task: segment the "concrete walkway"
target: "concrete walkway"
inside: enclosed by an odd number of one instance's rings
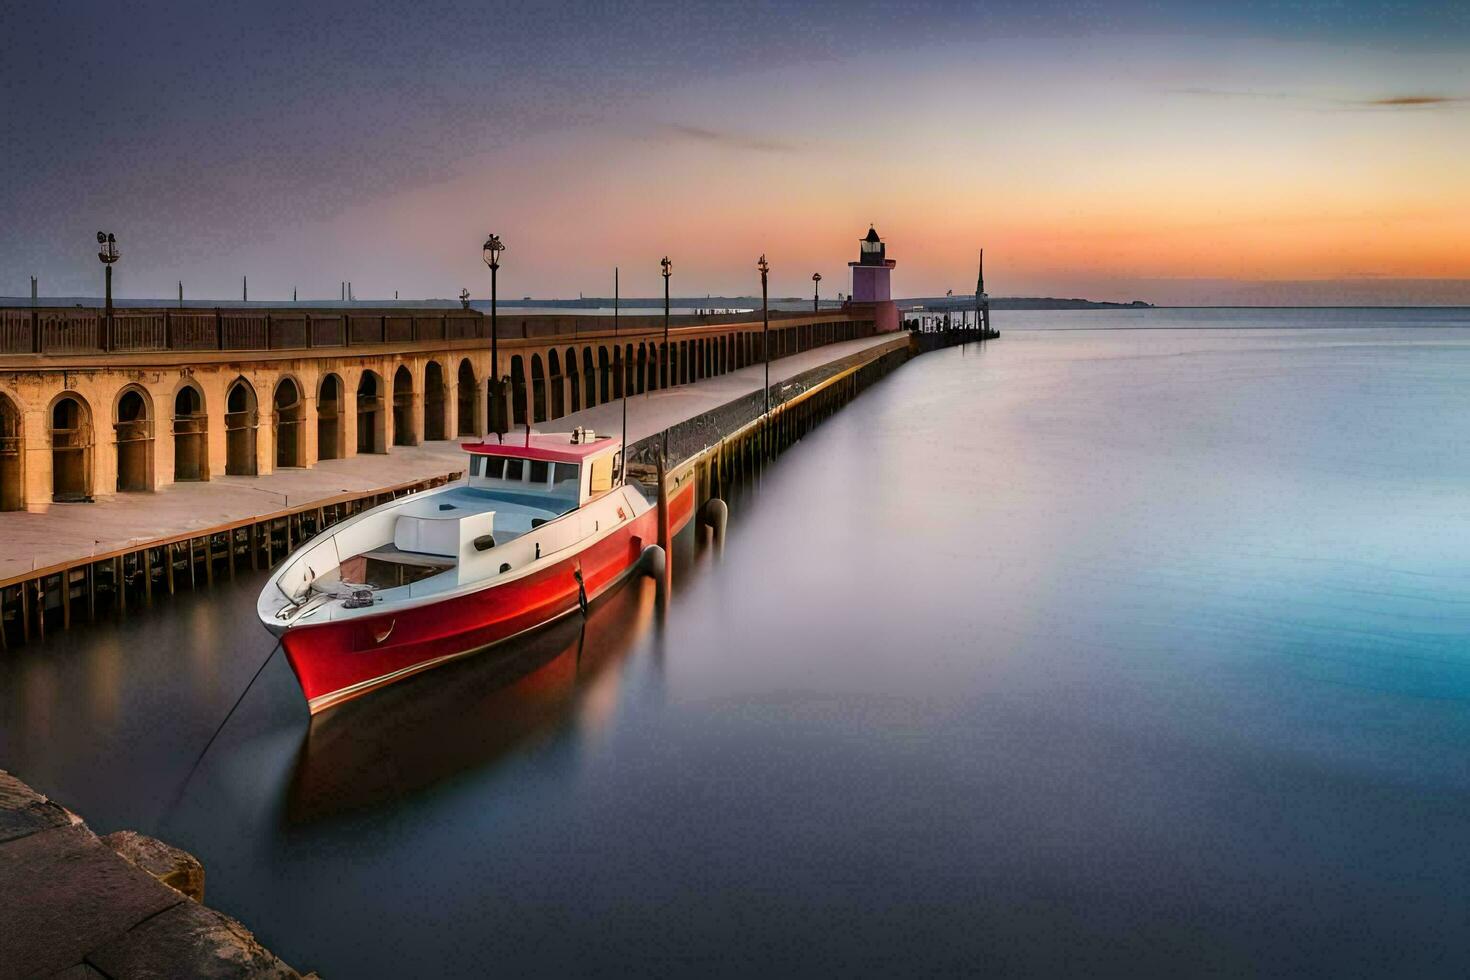
[[[0,514],[0,580],[165,538],[259,518],[350,494],[361,494],[463,471],[466,460],[457,440],[391,448],[390,453],[322,461],[310,469],[289,469],[258,477],[221,476],[204,483],[173,483],[154,493],[112,494],[89,504],[52,504],[46,513],[13,512]],[[762,388],[763,366],[759,364],[716,377],[627,399],[629,441],[633,442]],[[771,362],[770,373],[772,384],[866,349],[895,342],[906,334],[889,334],[823,346]],[[579,425],[610,435],[621,435],[622,402],[613,401],[535,426],[540,431],[567,431]]]
[[[464,470],[464,456],[457,442],[435,442],[416,447],[395,447],[390,453],[323,461],[310,469],[286,469],[263,477],[221,476],[202,483],[175,483],[152,493],[112,494],[91,503],[52,504],[45,513],[11,512],[0,515],[0,580],[41,568],[106,553],[155,540],[265,516],[350,494],[360,494]]]
[[[627,402],[628,442],[633,443],[762,388],[765,366],[757,364],[724,375],[681,386],[630,397]],[[823,346],[771,362],[770,377],[772,385],[825,364],[871,348],[907,339],[907,333],[888,333],[879,336]],[[538,427],[539,431],[565,431],[581,425],[602,434],[622,436],[622,401],[611,402],[574,413]],[[515,436],[508,434],[505,441],[512,442]]]

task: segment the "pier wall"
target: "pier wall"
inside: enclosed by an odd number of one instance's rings
[[[94,310],[0,309],[0,509],[42,511],[59,502],[83,502],[114,493],[152,492],[175,482],[268,475],[279,468],[312,467],[320,460],[382,452],[430,440],[481,437],[487,430],[493,387],[488,317],[472,311],[134,311],[116,315],[110,323]],[[766,335],[759,314],[671,317],[667,352],[661,316],[620,317],[510,316],[498,320],[499,376],[505,380],[501,410],[511,426],[539,424],[633,393],[690,383],[760,362]],[[881,328],[870,310],[856,308],[815,314],[771,313],[769,340],[773,359],[831,343],[873,335]]]

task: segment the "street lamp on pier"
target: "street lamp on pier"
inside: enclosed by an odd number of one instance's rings
[[[822,277],[819,272],[813,274],[812,279],[814,283],[814,313],[819,312],[819,285]]]
[[[459,296],[463,309],[468,310],[470,305],[470,293],[467,288],[463,288]]]
[[[769,344],[768,285],[768,274],[770,266],[763,253],[756,264],[760,274],[762,294],[763,332],[762,350],[764,363],[765,414],[768,418],[770,411],[770,399],[769,366],[770,359]]]
[[[668,256],[664,256],[660,262],[662,275],[664,282],[664,294],[663,347],[660,357],[660,388],[667,388],[671,381],[669,359],[670,281],[672,264]]]
[[[506,430],[504,415],[504,392],[499,370],[498,357],[497,278],[500,257],[506,248],[497,235],[489,234],[482,248],[482,256],[491,273],[491,310],[490,325],[492,344],[492,365],[491,369],[493,408],[489,415],[488,423],[491,430],[502,436]]]
[[[114,234],[99,231],[96,236],[99,247],[98,257],[105,267],[105,331],[102,345],[104,350],[110,350],[112,337],[113,313],[112,284],[112,267],[120,255]]]

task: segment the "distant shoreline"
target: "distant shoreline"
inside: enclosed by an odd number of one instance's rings
[[[1437,310],[1470,309],[1470,303],[1428,304],[1157,304],[1138,300],[1130,302],[1099,301],[1076,298],[1026,297],[993,297],[989,300],[992,311],[1073,311],[1216,310]],[[182,306],[175,297],[146,299],[114,299],[114,307],[121,309],[289,309],[460,309],[458,299],[385,300],[361,299],[348,302],[337,300],[185,300]],[[610,314],[612,297],[585,297],[571,300],[506,299],[499,304],[502,314],[531,310],[548,313]],[[683,316],[694,310],[759,310],[760,297],[671,297],[672,312]],[[974,309],[974,296],[900,298],[895,301],[902,311],[923,305],[925,312],[938,313]],[[42,308],[101,308],[102,297],[38,297],[35,305]],[[624,313],[662,311],[663,297],[629,297],[619,300]],[[810,309],[811,299],[784,297],[771,300],[772,310],[789,311]],[[32,306],[29,296],[0,296],[0,307],[14,309]],[[841,308],[837,301],[822,301],[821,311],[834,312]],[[471,308],[488,312],[488,300],[471,300]]]

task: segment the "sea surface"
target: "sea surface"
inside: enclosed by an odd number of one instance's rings
[[[922,356],[871,388],[736,493],[724,549],[685,534],[676,555],[673,600],[662,610],[646,583],[628,587],[514,655],[468,659],[310,720],[285,660],[275,655],[190,779],[190,765],[273,645],[252,613],[260,576],[0,657],[0,763],[83,814],[99,832],[133,827],[192,850],[208,868],[207,902],[241,919],[290,964],[328,977],[862,974],[1465,976],[1470,957],[1470,312],[1414,310],[997,312],[1001,340]]]

